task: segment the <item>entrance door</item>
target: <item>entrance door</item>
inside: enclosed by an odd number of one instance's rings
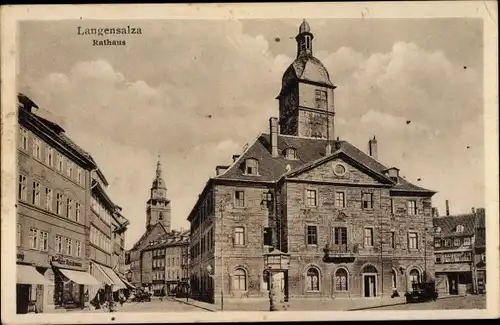
[[[452,273],[448,275],[449,291],[450,295],[458,295],[458,273]]]
[[[375,297],[376,295],[376,284],[375,275],[364,275],[364,296],[367,297]]]
[[[23,314],[27,313],[29,304],[30,298],[31,285],[20,284],[16,284],[16,296],[17,300],[16,307],[16,313],[19,314]]]

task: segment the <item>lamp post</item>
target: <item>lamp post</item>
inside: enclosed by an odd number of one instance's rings
[[[280,289],[281,279],[278,275],[289,269],[290,259],[290,255],[282,252],[274,248],[272,251],[264,255],[264,263],[265,269],[268,273],[270,280],[269,296],[270,300],[270,311],[277,311],[281,310],[285,301],[284,293]]]

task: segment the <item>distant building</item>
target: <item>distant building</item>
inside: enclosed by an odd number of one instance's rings
[[[146,217],[146,228],[143,234],[130,250],[126,252],[126,260],[129,270],[129,278],[131,283],[136,286],[146,288],[152,291],[156,294],[160,294],[162,290],[166,293],[176,287],[178,283],[183,281],[189,267],[189,261],[183,258],[187,253],[189,246],[189,232],[181,231],[171,230],[171,203],[167,196],[167,190],[165,182],[162,177],[162,170],[160,161],[158,160],[155,177],[150,190],[150,197],[147,202]]]
[[[191,225],[191,288],[194,297],[211,302],[219,302],[221,289],[225,299],[267,298],[269,285],[263,255],[273,248],[290,254],[290,269],[282,274],[282,289],[287,297],[319,297],[324,298],[389,296],[397,289],[402,295],[412,284],[434,275],[434,255],[432,241],[432,208],[431,199],[435,192],[414,185],[400,176],[398,168],[385,166],[378,161],[377,138],[368,140],[368,153],[363,152],[344,140],[335,139],[333,94],[335,87],[330,80],[328,72],[321,62],[313,56],[312,45],[313,35],[307,22],[300,25],[297,37],[297,58],[284,73],[279,100],[279,120],[271,117],[269,134],[262,134],[239,155],[234,155],[230,166],[217,166],[215,177],[208,180],[188,218]]]
[[[471,293],[477,293],[480,285],[482,287],[480,291],[484,290],[485,284],[485,265],[483,257],[485,253],[484,230],[484,209],[478,209],[472,213],[459,215],[447,215],[434,218],[434,243],[435,263],[436,285],[440,294],[446,294],[455,295]]]

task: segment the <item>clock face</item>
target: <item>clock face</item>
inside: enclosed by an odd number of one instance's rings
[[[160,197],[164,196],[163,195],[163,193],[161,192],[157,192],[157,195]]]

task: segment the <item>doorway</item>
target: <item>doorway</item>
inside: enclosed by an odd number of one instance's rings
[[[16,287],[16,313],[19,314],[26,314],[28,311],[28,307],[30,300],[31,289],[31,285],[21,284],[17,284]]]
[[[364,276],[363,274],[364,290],[364,297],[375,297],[377,296],[376,287],[376,275],[369,275],[365,274]]]
[[[452,295],[458,295],[458,281],[459,283],[458,273],[449,273],[448,276],[449,294]]]

